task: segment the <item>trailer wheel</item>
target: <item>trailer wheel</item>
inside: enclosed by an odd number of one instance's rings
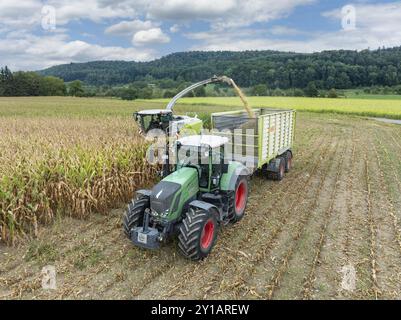
[[[285,167],[285,171],[286,173],[290,172],[291,168],[292,170],[293,162],[293,156],[291,151],[287,151],[285,155],[285,161],[286,159]]]
[[[129,239],[130,237],[130,233],[131,229],[140,225],[143,224],[143,220],[145,211],[150,206],[149,202],[149,198],[145,197],[144,197],[137,200],[132,200],[132,201],[128,206],[123,218],[123,225],[124,233]]]
[[[194,261],[197,261],[203,259],[209,255],[215,243],[217,236],[218,226],[216,218],[213,212],[208,211],[201,209],[190,208],[182,222],[182,223],[179,229],[179,235],[178,237],[180,250],[185,257]]]
[[[277,173],[276,172],[275,180],[279,181],[283,180],[285,174],[286,166],[286,161],[284,157],[278,157],[278,159],[280,159],[279,169]]]
[[[283,180],[285,174],[286,168],[286,159],[283,157],[285,156],[280,156],[275,159],[279,160],[278,165],[276,163],[275,166],[274,171],[271,171],[267,170],[266,173],[268,179],[272,180],[279,181]]]
[[[248,180],[246,176],[240,176],[237,181],[234,194],[232,201],[231,208],[232,206],[232,217],[231,222],[234,223],[238,222],[244,217],[245,213],[245,211],[248,200],[249,189]]]

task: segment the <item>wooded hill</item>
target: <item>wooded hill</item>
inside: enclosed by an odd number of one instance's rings
[[[174,53],[150,62],[98,61],[83,63],[74,63],[56,66],[40,71],[40,75],[60,77],[66,81],[80,80],[89,85],[117,85],[146,80],[149,84],[153,80],[162,85],[166,82],[165,87],[169,87],[167,81],[194,82],[208,78],[214,75],[226,75],[232,77],[240,86],[247,87],[264,84],[271,88],[306,88],[311,81],[320,89],[346,89],[359,87],[380,86],[393,86],[401,84],[401,47],[387,49],[353,51],[339,50],[308,54],[270,51],[253,51],[233,52],[229,51],[213,52],[190,52]]]

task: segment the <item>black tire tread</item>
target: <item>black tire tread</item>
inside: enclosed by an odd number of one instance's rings
[[[201,251],[199,247],[200,239],[203,225],[211,216],[210,212],[199,209],[190,208],[182,222],[182,223],[179,229],[178,244],[179,249],[186,258],[196,261],[203,259],[207,254]],[[211,248],[214,246],[212,244]]]
[[[145,209],[149,207],[149,199],[145,197],[137,200],[132,200],[130,204],[128,206],[123,218],[123,225],[124,233],[129,239],[130,235],[130,230],[134,227],[138,226],[143,220]]]

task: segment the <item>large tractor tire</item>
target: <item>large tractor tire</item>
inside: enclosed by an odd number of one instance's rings
[[[178,246],[185,257],[192,260],[197,261],[203,259],[209,255],[216,241],[218,230],[218,226],[215,214],[213,212],[199,209],[190,208],[182,222],[182,224],[179,229],[179,234],[178,238],[179,242]]]
[[[291,151],[287,151],[285,154],[285,158],[286,162],[285,167],[285,171],[286,173],[290,172],[291,168],[292,170],[293,164],[293,156]]]
[[[245,211],[248,200],[249,191],[248,178],[245,176],[239,176],[237,180],[231,206],[232,216],[231,221],[232,223],[236,223],[240,221],[244,216],[245,215]]]
[[[123,227],[125,235],[130,239],[130,232],[132,228],[142,225],[145,212],[146,209],[149,208],[150,204],[149,198],[144,197],[137,200],[133,200],[128,206],[123,218]]]

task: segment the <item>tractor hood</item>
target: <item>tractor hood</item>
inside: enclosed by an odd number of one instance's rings
[[[183,205],[186,201],[196,195],[198,191],[198,171],[194,168],[184,167],[174,172],[165,178],[163,180],[153,187],[150,198],[150,202],[152,213],[163,218],[174,219],[180,215]]]
[[[156,185],[152,190],[151,197],[150,196],[151,204],[151,210],[160,215],[166,213],[170,209],[174,199],[177,194],[181,189],[181,185],[177,183],[173,182],[166,181],[162,181]]]

